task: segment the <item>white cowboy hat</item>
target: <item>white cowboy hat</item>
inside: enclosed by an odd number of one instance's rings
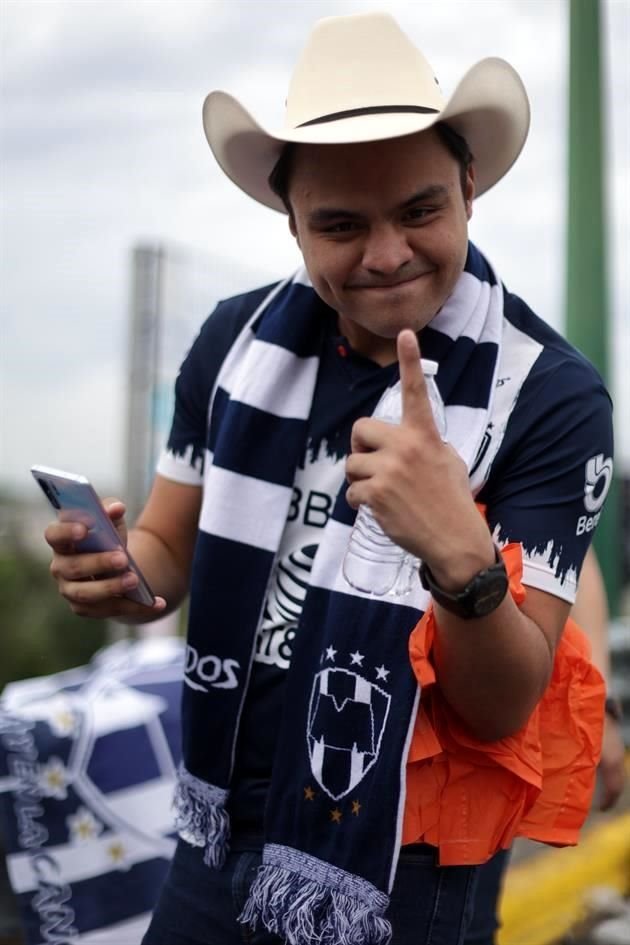
[[[466,140],[474,157],[477,196],[486,191],[507,173],[523,148],[529,128],[529,104],[524,85],[515,70],[501,58],[485,58],[468,70],[448,101],[444,99],[431,66],[388,13],[365,14],[325,18],[316,23],[292,77],[287,100],[284,128],[276,132],[266,132],[236,99],[223,91],[211,91],[203,105],[203,124],[208,143],[221,168],[235,184],[254,199],[274,209],[287,212],[281,200],[270,188],[267,180],[286,143],[340,144],[394,138],[428,129],[437,122],[446,122]]]

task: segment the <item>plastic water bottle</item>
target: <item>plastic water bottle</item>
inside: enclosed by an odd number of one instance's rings
[[[391,540],[381,528],[367,504],[361,504],[358,510],[344,559],[342,570],[345,579],[354,589],[379,597],[387,595],[402,596],[410,592],[418,572],[419,560]],[[435,422],[442,439],[446,438],[446,423],[444,405],[436,385],[435,378],[438,368],[437,362],[421,358],[422,368]],[[378,404],[373,417],[397,425],[402,420],[402,402],[400,385],[387,389]]]

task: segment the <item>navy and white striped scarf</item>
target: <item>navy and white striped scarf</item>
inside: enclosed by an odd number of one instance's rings
[[[279,733],[267,808],[263,864],[240,921],[254,924],[258,921],[293,945],[381,945],[389,940],[392,928],[384,917],[397,865],[403,817],[406,761],[420,694],[408,657],[408,636],[429,603],[419,581],[409,596],[375,599],[351,588],[343,578],[341,566],[354,516],[341,489],[317,552],[288,672],[284,719]],[[226,810],[240,720],[250,677],[258,627],[290,505],[296,468],[304,449],[323,336],[320,302],[303,271],[273,290],[245,326],[223,364],[211,403],[203,501],[192,577],[186,681],[183,704],[184,751],[175,803],[180,837],[204,849],[206,864],[220,869],[229,845],[229,820]],[[466,266],[448,302],[422,333],[422,354],[439,362],[437,382],[446,406],[449,440],[472,471],[487,426],[495,384],[503,311],[502,289],[486,261],[471,244]]]

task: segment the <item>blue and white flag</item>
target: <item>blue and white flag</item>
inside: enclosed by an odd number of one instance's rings
[[[0,701],[0,819],[10,883],[15,894],[28,945],[71,942],[83,945],[136,945],[143,936],[175,846],[171,805],[176,769],[180,755],[180,703],[184,656],[184,643],[175,637],[134,642],[123,641],[100,651],[88,666],[43,678],[13,683],[6,687]]]

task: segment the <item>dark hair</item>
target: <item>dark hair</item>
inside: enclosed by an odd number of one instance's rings
[[[281,199],[286,209],[290,216],[293,215],[288,196],[291,172],[296,145],[290,142],[283,147],[278,160],[274,166],[268,178],[268,184],[273,193]]]
[[[473,162],[474,157],[465,138],[458,133],[449,125],[445,123],[439,122],[434,126],[442,142],[450,153],[460,165],[460,179],[463,193],[465,193],[467,174]]]
[[[460,166],[460,178],[462,191],[465,195],[467,174],[474,158],[466,140],[447,123],[438,122],[434,127],[444,145]],[[288,196],[292,167],[296,144],[289,142],[283,147],[278,160],[274,166],[268,178],[268,184],[273,193],[281,199],[288,213],[292,216],[292,210]]]

